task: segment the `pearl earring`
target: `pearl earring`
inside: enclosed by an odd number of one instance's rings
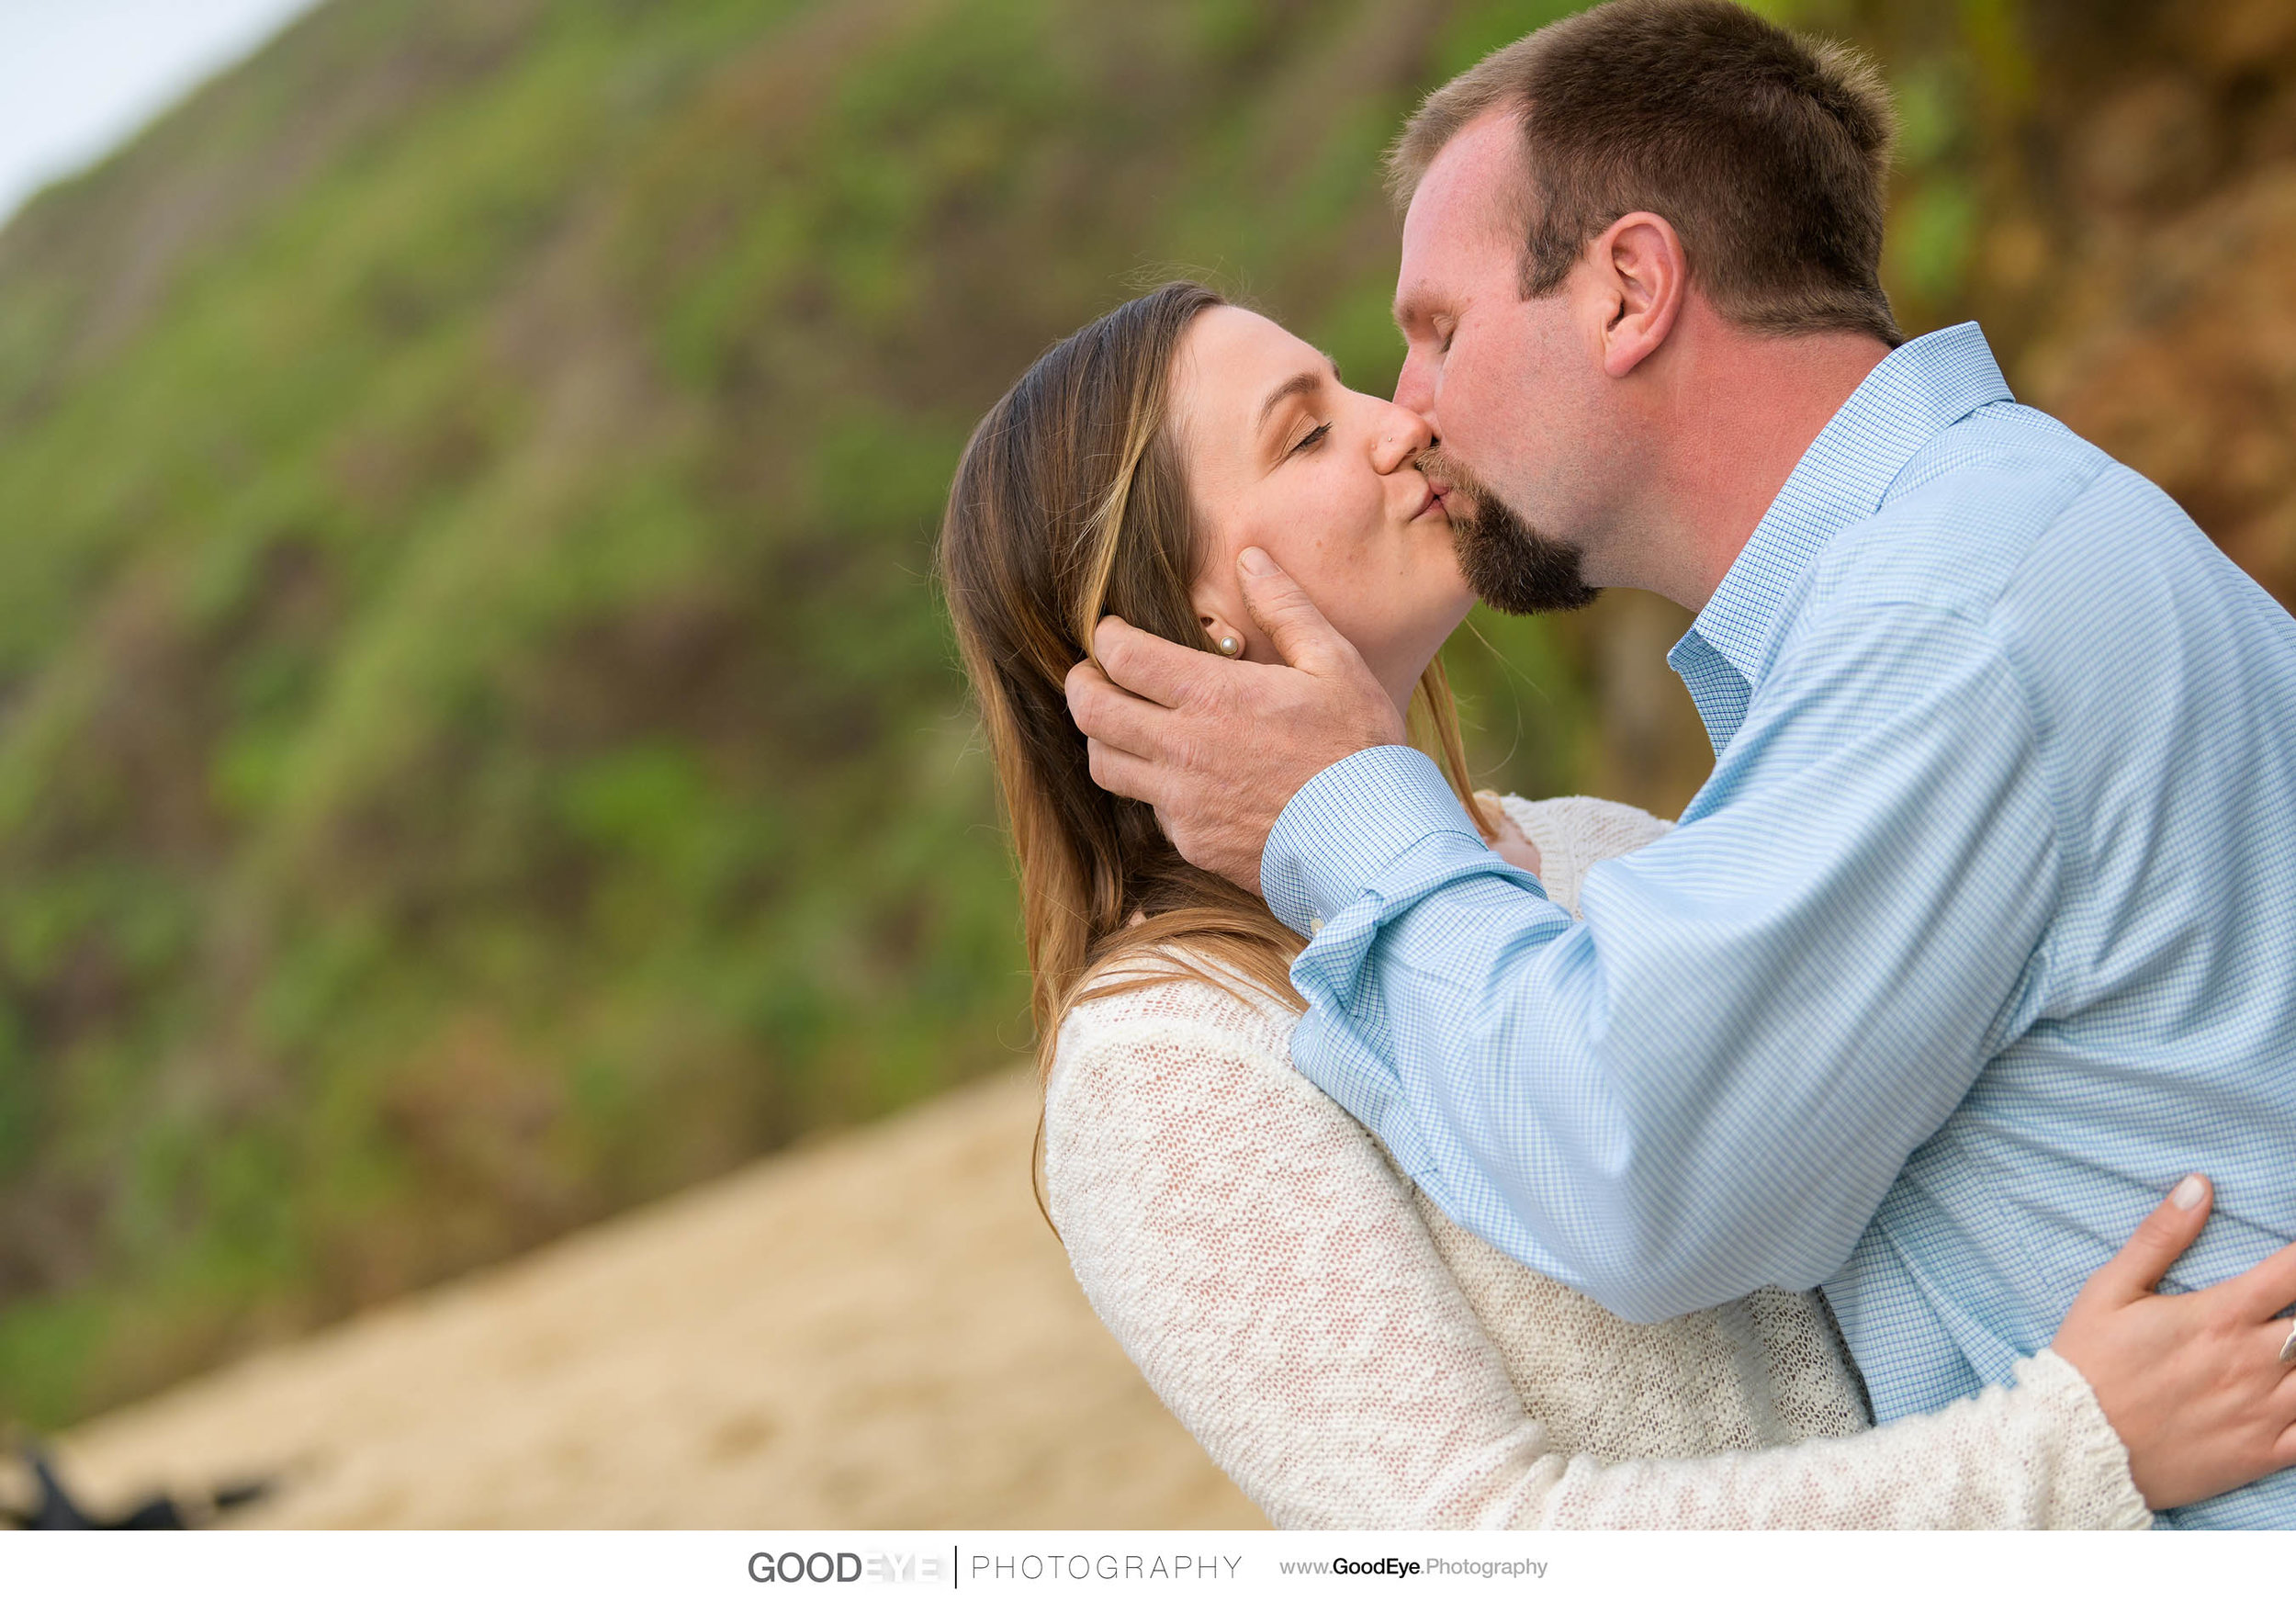
[[[1221,655],[1232,659],[1240,656],[1243,648],[1241,640],[1234,635],[1221,636],[1215,642],[1216,649]]]

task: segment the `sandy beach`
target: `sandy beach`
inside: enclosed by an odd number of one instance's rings
[[[55,1443],[68,1482],[102,1512],[158,1490],[192,1495],[237,1478],[276,1476],[275,1491],[226,1521],[246,1528],[1209,1528],[1260,1526],[1261,1518],[1152,1394],[1091,1313],[1030,1194],[1025,1164],[1037,1109],[1032,1079],[1022,1074],[973,1086],[877,1125],[824,1139],[556,1243],[523,1258],[389,1305],[83,1425]]]

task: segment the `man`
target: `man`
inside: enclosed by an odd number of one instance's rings
[[[1101,784],[1154,803],[1189,860],[1261,891],[1311,941],[1293,975],[1310,1003],[1293,1054],[1449,1213],[1524,1261],[1642,1321],[1716,1304],[1767,1282],[1825,1288],[1883,1421],[1972,1393],[2045,1343],[2083,1278],[2188,1169],[2214,1178],[2220,1209],[2172,1284],[2213,1283],[2296,1235],[2296,627],[2152,485],[2012,399],[1974,324],[1901,344],[1878,279],[1890,113],[1864,70],[1717,0],[1615,0],[1509,46],[1428,99],[1390,158],[1406,212],[1396,313],[1409,347],[1397,397],[1436,424],[1468,573],[1489,601],[1519,608],[1574,604],[1593,585],[1638,584],[1698,609],[1670,660],[1692,690],[1717,754],[1714,773],[1669,838],[1590,874],[1577,923],[1483,845],[1343,640],[1323,640],[1318,672],[1222,661],[1106,620],[1069,693]],[[2192,1525],[2296,1524],[2296,1474],[2282,1474],[2174,1516]],[[1278,638],[1325,629],[1298,588],[1245,552],[1244,591]]]

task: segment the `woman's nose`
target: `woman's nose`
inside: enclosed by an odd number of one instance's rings
[[[1378,434],[1374,466],[1382,474],[1392,473],[1412,461],[1433,442],[1433,430],[1425,419],[1411,409],[1390,402]]]

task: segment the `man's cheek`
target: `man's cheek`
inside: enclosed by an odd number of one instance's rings
[[[1446,406],[1444,414],[1444,444],[1471,469],[1479,468],[1476,453],[1488,434],[1489,394],[1484,374],[1469,361],[1454,368],[1446,388]]]

